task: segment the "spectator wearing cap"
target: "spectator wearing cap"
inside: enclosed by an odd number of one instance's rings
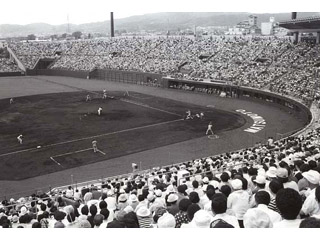
[[[172,214],[168,213],[164,213],[158,220],[157,223],[157,227],[160,228],[175,228],[176,224],[176,222],[175,218]]]
[[[260,209],[256,208],[250,208],[252,209],[248,209],[243,218],[244,227],[247,228],[272,228],[273,226],[272,222],[270,219],[269,215]]]
[[[193,218],[190,223],[181,225],[181,228],[210,228],[210,223],[211,223],[213,219],[211,215],[206,211],[201,209],[196,212],[195,213]]]
[[[141,206],[136,213],[140,228],[151,228],[152,221],[152,217],[151,212],[146,206]]]
[[[293,181],[289,181],[289,175],[288,168],[279,167],[277,171],[277,179],[283,183],[283,187],[286,188],[290,188],[296,190],[298,193],[299,191],[299,189],[297,183]]]
[[[193,203],[187,198],[183,199],[182,198],[180,202],[179,203],[179,212],[174,216],[176,221],[176,228],[180,228],[182,224],[186,224],[189,223],[189,220],[187,214],[188,207]]]
[[[128,201],[127,196],[127,195],[123,193],[119,195],[118,200],[117,206],[117,210],[122,210],[127,206],[129,205],[127,199]]]
[[[298,192],[297,191],[290,188],[285,188],[280,190],[277,194],[276,199],[276,204],[283,218],[283,220],[279,222],[274,223],[274,228],[298,228],[300,224],[301,220],[300,218],[299,220],[299,215],[302,205],[302,199]]]
[[[226,222],[236,228],[239,228],[239,224],[238,219],[234,216],[230,215],[226,213],[227,209],[227,198],[224,194],[220,193],[218,193],[214,195],[211,202],[211,209],[213,213],[213,221],[220,219],[224,220]]]
[[[280,212],[276,205],[276,195],[279,190],[283,189],[283,185],[282,182],[277,179],[273,179],[269,184],[270,194],[270,202],[268,206],[268,208],[280,214]]]
[[[243,184],[241,180],[237,179],[236,179],[231,182],[231,183],[234,190],[229,196],[227,202],[227,208],[232,210],[237,218],[239,222],[239,226],[243,229],[243,217],[246,212],[249,208],[249,196],[248,192],[243,190],[242,187]]]
[[[318,186],[318,187],[312,190],[309,195],[304,202],[302,206],[301,213],[305,215],[311,216],[320,215],[320,186]]]
[[[298,185],[300,193],[302,193],[307,197],[313,189],[315,189],[318,185],[319,187],[320,179],[320,175],[317,171],[313,170],[308,170],[310,171],[304,172],[302,174],[303,178],[299,180]]]
[[[129,206],[130,206],[135,210],[136,208],[139,203],[137,196],[135,194],[131,194],[130,196],[129,194],[128,202]]]
[[[273,166],[269,167],[269,168],[266,173],[266,175],[269,181],[273,181],[272,180],[277,178],[277,168]]]
[[[260,191],[255,194],[255,201],[257,204],[257,209],[259,209],[266,213],[269,217],[272,223],[280,222],[282,219],[281,215],[278,213],[268,208],[268,206],[270,202],[270,195],[268,192],[264,191]]]
[[[108,210],[111,212],[114,211],[117,207],[117,202],[115,196],[114,196],[112,191],[110,190],[108,190],[107,193],[107,198],[104,199],[104,202],[105,200],[108,206]]]
[[[179,212],[179,206],[177,200],[178,202],[178,195],[176,193],[172,193],[168,195],[167,200],[167,211],[173,215],[173,216]]]
[[[264,191],[269,192],[266,189],[266,185],[267,181],[265,177],[261,175],[257,175],[256,179],[254,180],[253,180],[256,184],[256,189],[254,191],[255,193],[251,196],[250,201],[250,208],[256,207],[257,205],[256,201],[255,200],[255,194],[260,191]]]

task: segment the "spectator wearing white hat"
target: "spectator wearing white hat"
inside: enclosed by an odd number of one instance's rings
[[[256,207],[257,205],[256,201],[255,200],[255,194],[260,191],[266,191],[268,192],[266,188],[267,181],[265,177],[261,175],[257,175],[255,180],[253,180],[256,184],[256,188],[254,192],[256,192],[251,196],[250,201],[250,208]]]
[[[158,220],[157,223],[157,227],[160,228],[175,228],[176,224],[176,222],[175,218],[172,214],[168,213],[164,213]]]
[[[320,215],[320,186],[319,186],[312,190],[304,202],[302,206],[301,213],[305,215],[313,216],[316,215]]]
[[[272,228],[273,226],[272,222],[270,219],[269,215],[264,212],[260,209],[254,208],[250,208],[252,209],[248,209],[243,218],[244,227],[247,228]]]
[[[131,194],[128,199],[128,202],[129,206],[130,206],[135,210],[138,204],[139,204],[137,196],[135,194]]]
[[[208,211],[202,210],[198,210],[194,215],[193,219],[192,220],[189,224],[184,224],[180,227],[183,228],[210,228],[210,224],[212,221],[213,220],[212,215],[210,215]]]
[[[306,172],[303,172],[302,174],[303,178],[299,180],[298,184],[300,192],[301,193],[302,193],[307,197],[313,189],[315,189],[318,185],[319,187],[320,179],[320,173],[314,170],[310,170]]]
[[[140,207],[136,213],[140,228],[151,228],[152,221],[152,217],[151,212],[147,207],[143,206],[141,207]]]
[[[232,187],[234,191],[228,196],[227,204],[227,208],[232,210],[235,214],[239,222],[239,226],[243,228],[243,217],[246,212],[249,208],[249,196],[248,192],[243,190],[242,187],[242,181],[238,179],[236,179],[231,182]]]
[[[167,211],[173,215],[176,215],[179,211],[179,206],[177,200],[178,202],[178,195],[176,193],[172,193],[168,195],[167,200]]]

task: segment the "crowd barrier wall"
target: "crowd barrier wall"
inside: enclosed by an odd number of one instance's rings
[[[23,76],[26,74],[23,72],[0,72],[0,77],[4,77],[17,76]]]
[[[87,71],[76,71],[52,69],[28,69],[26,75],[38,75],[57,76],[63,76],[70,77],[87,79],[89,75],[89,72]]]

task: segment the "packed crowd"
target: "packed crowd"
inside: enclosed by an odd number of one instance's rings
[[[15,52],[27,68],[33,68],[37,60],[42,57],[57,57],[55,62],[50,68],[55,69],[78,70],[91,71],[95,69],[110,69],[158,73],[173,77],[196,81],[210,80],[215,81],[223,81],[231,84],[265,89],[299,98],[312,98],[315,94],[313,90],[316,86],[315,74],[316,64],[320,62],[319,46],[306,43],[293,44],[290,38],[241,37],[216,37],[195,39],[186,37],[152,38],[134,37],[136,38],[120,38],[39,43],[35,42],[19,43],[10,43],[9,47]],[[57,52],[61,53],[61,57],[56,56]]]
[[[12,62],[10,59],[6,58],[0,58],[0,72],[18,72],[20,71],[19,67],[14,63],[16,62]]]
[[[254,147],[243,150],[195,160],[163,168],[155,168],[143,173],[133,172],[130,176],[107,179],[98,185],[91,185],[91,187],[58,189],[48,194],[33,195],[28,198],[11,199],[2,201],[0,208],[0,225],[4,228],[152,228],[309,228],[320,228],[320,127],[303,135],[275,141],[270,137],[266,144],[257,143]]]

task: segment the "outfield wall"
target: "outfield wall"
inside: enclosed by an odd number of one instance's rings
[[[162,76],[161,74],[151,73],[135,72],[131,71],[111,70],[103,70],[97,69],[91,72],[90,73],[90,79],[95,79],[120,82],[131,83],[143,85],[154,84],[159,86],[157,87],[164,87],[164,86],[162,82]]]

